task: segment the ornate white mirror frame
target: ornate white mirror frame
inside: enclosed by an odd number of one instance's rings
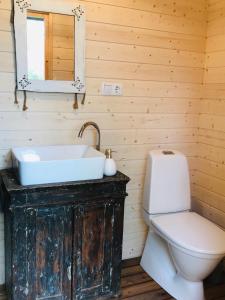
[[[81,5],[77,5],[71,0],[14,0],[14,23],[15,29],[16,51],[17,79],[17,89],[25,91],[71,93],[85,93],[85,13],[84,9]],[[28,76],[27,34],[27,14],[28,10],[54,13],[74,16],[75,20],[75,36],[74,41],[75,57],[74,61],[75,67],[74,81],[41,80],[29,80]]]

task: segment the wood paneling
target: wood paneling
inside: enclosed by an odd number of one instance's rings
[[[52,55],[51,60],[52,58],[51,68],[50,73],[51,71],[51,79],[56,80],[63,80],[74,81],[74,16],[68,16],[57,14],[50,14],[51,20],[49,24],[50,28],[49,37],[52,41],[50,44],[50,52]]]
[[[107,0],[77,1],[86,7],[87,16],[86,20],[87,94],[85,106],[74,112],[72,108],[74,95],[28,93],[28,112],[21,112],[23,96],[18,92],[19,105],[14,104],[14,89],[15,85],[14,54],[10,21],[11,9],[11,0],[1,0],[0,5],[0,137],[0,168],[11,166],[9,149],[16,146],[50,144],[69,144],[81,141],[76,137],[79,129],[83,122],[90,120],[96,121],[100,126],[102,134],[102,149],[110,146],[117,151],[114,156],[120,169],[132,177],[129,186],[129,197],[126,201],[123,254],[124,258],[137,256],[141,254],[146,235],[146,228],[141,213],[141,206],[146,157],[149,150],[156,148],[174,148],[184,152],[188,156],[193,176],[197,147],[197,136],[200,100],[204,91],[202,87],[206,30],[206,4],[204,0],[197,1],[193,0],[142,0],[138,1],[128,0],[117,1]],[[66,36],[67,50],[66,57],[60,49],[55,57],[54,64],[60,71],[72,71],[66,59],[71,56],[72,37]],[[102,82],[117,82],[123,84],[123,97],[105,97],[100,94]],[[85,134],[83,143],[95,144],[95,135],[93,130],[88,130]],[[0,283],[4,281],[3,248],[0,247]],[[54,47],[59,49],[65,41],[65,37],[58,37],[53,40]],[[0,230],[3,225],[0,218]],[[69,25],[64,23],[65,28]]]
[[[87,22],[87,37],[88,41],[92,41],[107,42],[115,43],[123,45],[132,45],[150,47],[159,49],[170,49],[178,51],[183,50],[188,52],[192,52],[203,53],[205,46],[205,37],[196,37],[191,35],[187,35],[165,31],[160,31],[149,29],[145,29],[133,27],[127,27],[114,24],[104,24],[103,27],[101,23],[95,22]]]
[[[205,65],[204,84],[203,97],[201,101],[199,122],[198,147],[198,158],[196,162],[195,170],[193,179],[194,183],[193,188],[193,193],[195,197],[194,207],[197,211],[221,226],[225,228],[225,170],[224,166],[225,160],[225,127],[224,122],[225,106],[224,85],[225,81],[224,77],[225,73],[225,33],[224,29],[225,21],[225,1],[208,0],[208,22]]]

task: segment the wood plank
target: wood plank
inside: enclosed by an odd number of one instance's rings
[[[118,96],[113,97],[109,96],[95,96],[87,95],[86,98],[85,105],[79,108],[79,113],[133,113],[143,113],[147,114],[164,113],[167,111],[171,113],[194,114],[199,112],[200,104],[198,99],[186,98],[171,98],[164,97],[160,98],[148,97],[132,97]],[[27,93],[27,98],[29,105],[29,112],[71,112],[71,109],[74,97],[71,95]],[[0,93],[0,107],[1,111],[18,111],[18,107],[14,103],[14,93]],[[203,114],[213,102],[202,102]],[[218,100],[218,105],[215,104],[215,109],[223,108],[223,102]],[[22,98],[18,97],[21,106]]]
[[[122,267],[123,269],[126,268],[139,265],[140,263],[141,257],[135,257],[137,258],[130,259],[126,259],[122,261]]]
[[[121,299],[125,299],[130,297],[132,294],[132,296],[136,296],[142,294],[146,292],[160,290],[160,287],[156,282],[152,281],[146,281],[148,282],[141,283],[137,285],[133,285],[128,287],[124,287],[122,290],[122,294]]]
[[[92,60],[86,59],[86,73],[88,77],[103,78],[107,77],[109,79],[127,79],[145,81],[143,80],[149,81],[178,82],[197,83],[201,84],[202,80],[202,68],[188,68],[163,66],[159,65],[119,62],[99,60]]]
[[[208,189],[208,186],[201,186],[195,183],[193,186],[193,196],[198,199],[201,199],[206,205],[207,206],[211,205],[210,206],[218,209],[221,213],[222,216],[224,214],[225,198],[225,197],[212,191]],[[224,207],[223,208],[223,209],[220,208]]]
[[[104,114],[98,113],[92,115],[92,120],[98,123],[101,129],[133,129],[170,128],[196,128],[198,121],[198,115],[193,114],[189,116],[185,114],[156,114],[152,115],[146,114],[125,114],[120,113]],[[81,127],[82,123],[89,118],[89,114],[84,113],[79,115],[79,116],[72,113],[38,113],[28,112],[19,116],[16,112],[2,113],[0,111],[0,119],[4,121],[0,130],[15,130],[15,122],[17,122],[17,130],[25,130],[29,128],[29,130],[37,130],[50,129],[54,130],[58,129],[60,130],[65,129],[69,130],[75,126],[77,128]]]
[[[58,60],[56,59],[65,60],[69,59],[67,60],[72,61],[73,61],[74,53],[74,49],[68,49],[58,48],[54,48],[53,51],[53,59]]]
[[[4,72],[8,73],[12,72],[13,74],[15,67],[15,57],[14,53],[2,52],[0,52],[0,72]]]
[[[224,51],[225,49],[225,40],[224,35],[215,35],[217,36],[212,36],[207,38],[206,42],[206,46],[207,52],[208,53],[216,51]]]
[[[225,228],[225,214],[208,204],[204,203],[204,198],[203,201],[202,201],[196,198],[194,198],[193,203],[193,207],[194,211],[195,211],[206,218],[207,218],[216,224],[222,227],[223,228]]]
[[[190,142],[197,142],[197,134],[196,129],[190,129],[167,129],[161,129],[133,130],[102,130],[101,133],[103,147],[119,145],[133,145],[156,144],[158,143],[166,145],[166,144]],[[80,140],[77,136],[79,131],[78,127],[76,130],[44,130],[30,131],[22,130],[18,136],[18,131],[14,130],[6,132],[1,130],[0,132],[2,139],[2,148],[8,149],[15,143],[19,146],[29,146],[41,144],[48,144],[50,139],[56,144],[69,144],[74,136],[74,142],[78,144]],[[134,174],[140,169],[137,164],[139,164],[144,170],[144,156],[142,160],[130,162],[130,166],[126,164],[126,160],[121,161],[120,167],[128,171],[133,169]],[[96,135],[93,130],[87,130],[82,140],[82,143],[94,145],[95,143]],[[113,135],[115,139],[111,139]]]
[[[139,28],[151,29],[164,31],[168,31],[199,36],[204,36],[206,28],[199,20],[190,20],[182,18],[177,18],[175,21],[173,16],[156,14],[149,12],[136,10],[125,8],[110,6],[110,11],[108,5],[100,4],[96,5],[95,3],[87,2],[85,3],[87,18],[88,21],[94,21],[98,20],[98,22],[110,24],[115,24],[125,26],[132,26],[137,23]]]
[[[143,272],[144,273],[140,273],[133,275],[131,275],[126,277],[122,277],[121,282],[121,288],[124,288],[130,286],[134,286],[134,285],[142,283],[151,281],[150,277],[145,273]]]
[[[0,51],[3,51],[10,52],[14,51],[13,41],[13,37],[11,32],[4,31],[0,31],[0,41],[1,39],[0,47]]]
[[[200,19],[204,20],[206,16],[206,6],[204,1],[192,2],[187,4],[184,0],[180,0],[179,2],[175,2],[171,0],[167,1],[163,0],[154,0],[150,1],[140,0],[137,2],[130,0],[123,0],[118,3],[112,0],[97,0],[94,2],[110,5],[129,8],[156,13],[171,15],[172,16],[195,19]],[[86,1],[82,1],[85,3]]]
[[[202,94],[203,88],[201,84],[189,83],[182,83],[162,82],[146,81],[128,80],[120,79],[119,81],[123,86],[123,95],[126,97],[130,96],[135,97],[139,96],[142,97],[169,97],[184,98],[201,98]],[[15,85],[15,74],[9,73],[0,72],[0,81],[5,83],[4,85],[0,85],[0,92],[13,92]],[[107,78],[90,78],[86,78],[87,91],[87,95],[100,95],[100,89],[102,82],[109,81]],[[111,77],[110,83],[112,79]]]
[[[86,72],[87,76],[92,77],[98,77],[103,78],[103,77],[123,79],[144,80],[163,82],[169,81],[170,82],[178,82],[201,83],[203,74],[201,68],[190,68],[170,66],[154,65],[146,63],[145,64],[137,63],[118,62],[87,59],[86,64],[87,71]],[[73,77],[68,71],[73,72],[74,67],[72,59],[71,61],[73,50],[63,49],[53,49],[53,54],[54,60],[53,64],[54,76],[58,80],[63,73],[68,74]],[[0,63],[2,60],[0,71],[10,72],[14,71],[13,55],[6,53],[2,53]],[[68,53],[69,50],[72,53]]]
[[[210,114],[219,115],[224,115],[225,113],[225,100],[223,99],[203,99],[201,102],[201,113],[206,114],[208,114],[210,111]]]
[[[0,3],[0,9],[9,10],[11,10],[12,6],[12,5],[11,1],[7,0],[1,0]]]
[[[53,39],[53,47],[56,48],[61,48],[65,47],[69,49],[73,49],[74,47],[74,39],[73,37],[61,36],[54,36]]]
[[[197,68],[195,67],[203,68],[204,62],[204,54],[200,53],[185,51],[180,51],[171,49],[167,49],[150,47],[134,45],[129,45],[114,43],[95,41],[87,41],[87,53],[86,55],[87,59],[92,59],[105,60],[127,62],[140,63],[158,65],[158,64],[163,65],[171,66],[190,67]]]
[[[128,298],[124,298],[122,299],[133,300],[170,300],[175,299],[168,294],[160,289],[160,290],[151,291],[149,292],[145,292],[144,294],[140,294],[133,296],[129,296]]]
[[[151,47],[159,49],[165,49],[182,50],[192,52],[198,52],[202,53],[205,49],[205,37],[197,37],[190,35],[185,35],[177,33],[169,32],[157,31],[149,29],[143,29],[139,28],[122,26],[114,24],[103,24],[96,22],[87,22],[87,40],[94,41],[109,42],[119,44],[123,44],[140,46]]]
[[[15,88],[15,74],[13,73],[0,72],[0,82],[3,83],[4,81],[4,84],[1,84],[0,87],[0,92],[13,92]]]
[[[0,9],[0,31],[4,31],[9,32],[11,31],[11,25],[10,20],[11,16],[11,12],[10,10],[6,10]]]
[[[201,98],[202,96],[203,86],[199,84],[187,83],[175,83],[171,84],[171,82],[158,82],[150,81],[124,80],[120,79],[119,81],[123,86],[123,96],[131,96],[135,97],[139,96],[144,97],[180,97]],[[99,95],[100,91],[101,83],[105,81],[111,82],[112,78],[110,81],[106,78],[87,78],[87,94],[92,95]]]
[[[59,14],[54,13],[53,15],[52,13],[53,19],[53,25],[57,24],[58,25],[65,25],[74,27],[74,16],[65,15]]]
[[[144,273],[144,272],[140,265],[133,265],[135,266],[127,267],[123,268],[122,271],[122,277],[125,277],[133,274]]]
[[[57,71],[53,69],[53,80],[62,80],[73,81],[74,79],[74,72],[73,72]]]
[[[74,27],[73,27],[70,25],[54,24],[53,25],[53,35],[56,37],[64,37],[69,38],[69,39],[74,37]]]
[[[218,67],[219,68],[225,67],[224,60],[225,51],[215,51],[217,52],[209,53],[207,54],[206,59],[206,67],[209,68],[211,67],[214,68]]]

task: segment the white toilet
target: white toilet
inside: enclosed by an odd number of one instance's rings
[[[183,154],[177,151],[172,151],[154,150],[149,153],[145,182],[143,211],[144,209],[144,219],[150,228],[141,261],[141,265],[146,272],[163,288],[176,299],[181,300],[204,300],[203,280],[210,274],[225,255],[225,232],[213,223],[194,212],[190,212],[191,201],[189,175],[187,159]]]

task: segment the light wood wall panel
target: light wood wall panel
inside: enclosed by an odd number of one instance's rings
[[[75,24],[74,23],[74,19],[72,16],[68,16],[57,14],[49,14],[49,41],[52,41],[49,44],[49,50],[51,57],[51,63],[49,69],[49,75],[51,79],[56,80],[65,80],[74,81],[74,57],[75,53],[74,46],[74,28]]]
[[[129,0],[122,0],[118,1],[108,0],[96,0],[95,3],[109,4],[110,5],[136,9],[140,11],[145,11],[162,14],[171,15],[179,17],[184,17],[192,19],[190,20],[196,19],[200,19],[205,21],[206,11],[206,2],[201,0],[200,1],[192,2],[187,6],[187,2],[183,0],[179,0],[179,3],[172,0],[154,0],[150,1],[142,0],[137,1]]]
[[[194,180],[193,191],[195,198],[194,204],[195,209],[213,221],[225,228],[225,153],[225,124],[224,120],[225,114],[225,42],[225,32],[224,28],[225,24],[225,1],[215,0],[208,0],[208,21],[206,49],[203,96],[201,101],[199,123],[198,144],[198,159],[196,162],[196,170],[194,173]]]
[[[28,93],[28,112],[22,112],[22,94],[18,93],[19,105],[14,105],[15,69],[12,30],[10,22],[11,10],[11,0],[1,0],[0,5],[0,146],[0,168],[11,166],[10,149],[15,146],[81,143],[77,136],[78,130],[85,121],[92,120],[99,124],[102,134],[102,150],[109,146],[116,150],[115,156],[119,169],[131,177],[131,181],[128,186],[129,195],[126,201],[124,233],[123,258],[140,256],[146,236],[146,227],[142,217],[141,208],[146,159],[148,151],[152,149],[174,148],[183,152],[188,156],[193,182],[196,163],[196,153],[200,100],[204,91],[202,86],[203,76],[206,27],[206,6],[204,0],[178,0],[142,0],[138,1],[128,0],[114,1],[110,0],[78,1],[86,7],[87,16],[86,33],[87,96],[85,105],[79,107],[79,111],[72,111],[73,95]],[[123,95],[119,97],[105,97],[100,94],[102,82],[115,82],[123,84]],[[59,66],[61,71],[68,71],[69,67],[64,60],[65,54],[59,50],[65,40],[61,37],[56,37],[53,42],[55,47],[59,49],[55,57],[54,64]],[[96,137],[93,130],[87,130],[82,143],[95,144]],[[4,258],[3,247],[0,247],[0,284],[4,282]],[[2,216],[0,220],[0,231],[4,230]],[[3,236],[0,234],[0,246],[3,242]],[[66,58],[71,54],[67,51]],[[59,64],[59,56],[62,60]]]
[[[122,26],[114,24],[104,24],[104,28],[101,23],[87,22],[87,37],[89,41],[109,42],[124,45],[141,46],[145,46],[159,49],[170,49],[175,50],[181,52],[182,50],[190,52],[202,53],[202,52],[205,47],[205,36],[195,36],[188,34],[186,35],[172,32],[149,29],[144,29],[136,27]]]

